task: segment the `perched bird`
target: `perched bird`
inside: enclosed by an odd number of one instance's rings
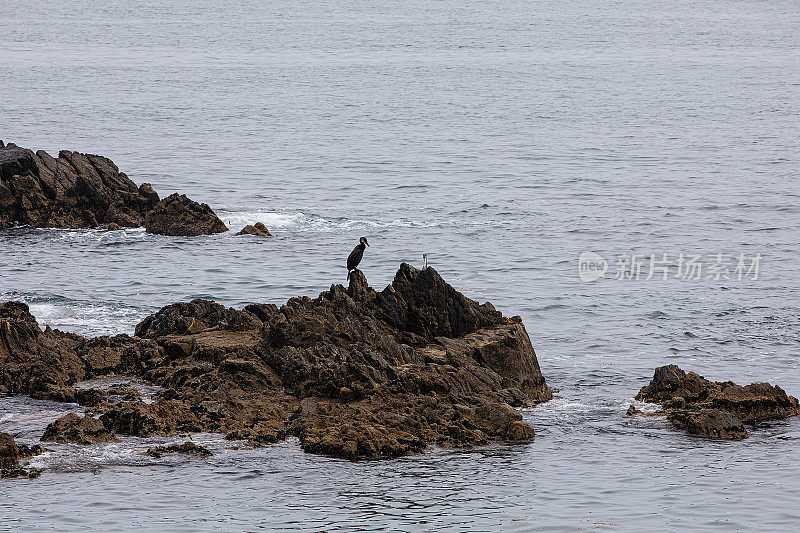
[[[366,246],[370,245],[365,237],[361,237],[360,242],[353,250],[348,257],[347,262],[348,275],[347,278],[349,280],[352,271],[358,266],[362,259],[364,250]]]
[[[423,254],[422,256],[424,261],[424,264],[423,269],[427,269],[427,254]]]

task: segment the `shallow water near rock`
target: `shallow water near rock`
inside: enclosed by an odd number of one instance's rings
[[[759,424],[743,442],[713,442],[675,431],[659,418],[624,416],[635,395],[659,366],[674,363],[714,380],[769,381],[798,396],[799,269],[796,258],[799,232],[796,142],[800,109],[800,28],[792,2],[665,2],[654,8],[632,2],[530,5],[513,3],[361,4],[345,14],[333,4],[162,2],[158,7],[68,2],[57,12],[46,1],[10,2],[0,42],[3,83],[0,140],[54,153],[63,148],[108,156],[137,183],[151,182],[162,197],[176,191],[211,205],[232,232],[203,238],[151,236],[140,229],[119,231],[15,229],[0,233],[0,300],[23,299],[40,323],[85,335],[132,333],[137,322],[167,304],[203,296],[234,307],[316,294],[346,280],[345,259],[361,235],[370,240],[361,268],[378,291],[390,282],[401,260],[421,267],[423,253],[444,278],[468,296],[523,318],[555,400],[522,413],[538,432],[533,444],[431,452],[389,461],[351,462],[304,454],[294,440],[256,450],[206,433],[190,437],[215,452],[211,457],[141,455],[150,446],[189,439],[135,439],[87,447],[53,444],[31,464],[46,469],[39,479],[0,481],[0,530],[288,530],[641,530],[658,528],[720,530],[797,529],[799,419]],[[758,279],[647,279],[650,254],[762,255]],[[77,407],[15,396],[0,398],[0,429],[33,444],[50,421]],[[610,263],[606,278],[584,283],[578,275],[578,256],[593,250]],[[619,254],[643,254],[642,280],[613,280]],[[261,220],[273,238],[235,237],[234,232]]]

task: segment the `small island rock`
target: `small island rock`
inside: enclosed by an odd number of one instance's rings
[[[272,236],[266,226],[262,222],[258,222],[253,225],[247,225],[235,235],[251,235],[263,237],[267,237]]]
[[[693,372],[687,373],[674,364],[656,368],[651,383],[643,387],[636,396],[637,400],[657,403],[662,406],[669,421],[676,427],[711,438],[732,439],[746,438],[747,434],[742,424],[753,424],[767,420],[782,419],[800,414],[800,405],[795,397],[787,395],[782,388],[765,383],[755,383],[745,386],[730,382],[712,382]]]
[[[51,329],[41,330],[25,304],[11,301],[0,306],[0,325],[9,340],[10,351],[0,342],[0,391],[29,394],[61,401],[87,400],[73,385],[78,381],[110,375],[129,376],[161,387],[148,403],[138,396],[92,395],[88,416],[69,415],[48,428],[46,437],[69,442],[93,442],[106,438],[104,431],[143,437],[212,431],[256,445],[273,443],[295,435],[305,451],[352,459],[393,457],[420,452],[431,446],[474,446],[494,441],[525,442],[535,435],[515,407],[529,406],[552,399],[523,323],[503,316],[490,303],[479,304],[453,289],[432,267],[420,270],[402,263],[391,285],[379,293],[370,287],[362,271],[353,271],[348,288],[337,284],[315,298],[293,297],[283,305],[251,304],[240,311],[204,300],[169,305],[139,323],[134,337],[122,335],[89,339]]]

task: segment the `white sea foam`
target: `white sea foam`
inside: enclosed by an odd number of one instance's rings
[[[272,231],[313,232],[332,232],[362,229],[378,229],[423,227],[433,227],[441,224],[436,222],[399,218],[388,221],[327,217],[299,212],[279,212],[267,210],[252,209],[238,210],[227,210],[221,209],[216,212],[233,232],[237,232],[246,225],[262,222]]]
[[[114,307],[98,303],[63,301],[65,302],[27,302],[30,310],[41,326],[48,326],[68,331],[77,331],[84,335],[91,335],[115,334],[125,330],[132,330],[137,322],[141,317],[141,312],[135,308],[118,306]]]
[[[626,410],[632,405],[639,411],[647,413],[651,413],[656,412],[661,410],[661,406],[657,404],[653,403],[649,403],[636,400],[633,398],[627,398],[621,402],[620,409]]]

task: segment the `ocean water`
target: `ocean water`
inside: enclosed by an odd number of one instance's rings
[[[537,2],[189,2],[5,1],[0,9],[0,139],[54,154],[64,149],[107,155],[137,183],[150,182],[162,196],[178,191],[211,205],[233,230],[262,220],[276,236],[270,240],[224,235],[195,238],[151,236],[138,229],[110,232],[18,228],[0,233],[0,300],[26,300],[41,323],[85,335],[132,333],[136,322],[169,303],[203,296],[234,307],[316,294],[346,280],[345,259],[361,235],[370,240],[361,268],[377,290],[389,283],[402,260],[421,267],[423,252],[443,277],[467,295],[524,319],[555,400],[522,413],[538,432],[533,444],[463,450],[437,449],[416,457],[356,463],[304,454],[294,440],[252,451],[214,435],[193,435],[216,453],[206,460],[140,455],[151,443],[186,439],[124,439],[122,443],[87,447],[57,445],[33,462],[47,471],[37,480],[0,482],[0,531],[138,530],[489,531],[797,530],[800,525],[800,420],[761,424],[742,442],[712,442],[674,431],[661,420],[625,417],[625,410],[657,366],[674,363],[717,380],[768,381],[800,395],[800,183],[800,11],[793,1]],[[0,399],[0,429],[34,443],[50,420],[75,406],[5,396]],[[579,255],[592,250],[608,262],[604,278],[581,281]],[[688,256],[699,256],[700,279],[683,279]],[[668,280],[653,269],[666,253]]]

